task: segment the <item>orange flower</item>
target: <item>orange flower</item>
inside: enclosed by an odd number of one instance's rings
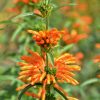
[[[32,2],[37,3],[41,0],[32,0]]]
[[[76,61],[75,57],[74,57],[68,53],[67,53],[56,59],[55,59],[54,63],[54,67],[53,65],[52,67],[50,63],[48,67],[47,67],[44,60],[43,59],[38,53],[34,52],[33,53],[30,49],[29,52],[32,56],[23,56],[20,58],[26,62],[20,62],[19,64],[21,67],[21,72],[19,74],[18,80],[19,79],[24,82],[28,84],[26,84],[18,88],[17,89],[17,90],[21,90],[23,89],[30,84],[33,85],[35,85],[37,83],[41,83],[42,85],[42,90],[41,88],[38,94],[38,95],[31,93],[27,92],[26,94],[33,97],[37,98],[41,98],[41,100],[45,100],[46,96],[46,87],[48,84],[52,84],[54,87],[55,88],[62,92],[67,98],[68,94],[57,84],[61,82],[62,83],[66,82],[69,83],[74,84],[72,85],[76,85],[79,83],[72,77],[76,75],[72,72],[75,71],[80,71],[80,68],[77,64],[76,66]]]
[[[72,30],[70,35],[70,33],[69,33],[67,29],[63,31],[63,41],[64,39],[65,43],[69,44],[74,43],[76,43],[82,39],[87,38],[87,34],[78,34],[76,30]]]
[[[87,9],[87,4],[85,3],[77,3],[77,4],[76,8],[81,11],[86,11]]]
[[[81,52],[77,52],[79,53],[75,53],[77,54],[75,55],[78,60],[82,60],[84,58],[84,54]]]
[[[98,73],[97,78],[100,78],[100,74],[99,75]]]
[[[68,97],[67,96],[68,100],[79,100],[77,99],[72,97]]]
[[[100,49],[100,43],[96,43],[95,46],[96,48]]]
[[[58,41],[60,38],[60,36],[61,32],[56,29],[51,29],[53,30],[41,31],[37,32],[32,30],[28,30],[28,32],[33,34],[34,35],[33,38],[36,42],[36,43],[42,47],[46,48],[52,46],[56,45]]]
[[[19,7],[15,7],[13,8],[9,8],[8,7],[7,12],[14,13],[21,13],[19,9],[21,8]]]
[[[81,16],[80,19],[81,20],[87,24],[87,25],[92,23],[92,18],[89,16]]]
[[[27,4],[31,1],[34,3],[36,3],[40,1],[38,0],[14,0],[14,3],[24,2],[23,3]]]
[[[94,63],[99,63],[100,61],[100,55],[96,56],[94,59]]]
[[[22,2],[26,4],[30,3],[29,2],[29,0],[14,0],[14,3],[17,3]]]
[[[34,11],[34,15],[35,14],[39,16],[42,16],[42,14],[38,9],[34,9],[33,13]]]
[[[84,54],[81,52],[79,52],[75,54],[76,59],[77,57],[78,64],[80,64],[80,66],[82,62],[80,61],[84,58]]]
[[[74,11],[73,12],[69,12],[69,18],[70,16],[73,20],[74,18],[74,24],[73,22],[72,26],[74,29],[78,29],[79,31],[83,33],[84,31],[84,33],[88,33],[92,30],[90,30],[90,26],[89,26],[93,21],[92,17],[91,17],[87,15],[81,16],[78,12]]]

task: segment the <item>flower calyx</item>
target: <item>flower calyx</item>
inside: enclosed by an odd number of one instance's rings
[[[47,66],[45,66],[45,70],[48,74],[55,75],[57,70],[56,68],[49,69],[51,68]]]

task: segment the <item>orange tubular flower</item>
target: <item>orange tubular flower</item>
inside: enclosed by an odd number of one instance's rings
[[[96,43],[95,46],[97,49],[100,49],[100,43]]]
[[[56,29],[51,29],[53,30],[41,31],[37,32],[32,30],[28,30],[28,32],[33,34],[34,35],[33,38],[36,42],[36,43],[42,47],[46,48],[52,46],[56,45],[58,41],[60,38],[60,36],[61,32]]]
[[[97,78],[100,78],[100,74],[99,75],[98,73]]]
[[[34,3],[36,3],[40,1],[38,0],[14,0],[14,3],[22,2],[26,4],[27,4],[31,1]]]
[[[69,31],[68,33],[68,30],[64,30],[63,33],[63,39],[66,44],[76,43],[82,39],[83,39],[87,38],[87,34],[78,34],[76,30],[72,30],[70,35]]]
[[[39,16],[42,16],[42,14],[38,9],[34,9],[33,13],[34,11],[34,15],[35,14]]]
[[[93,58],[94,63],[100,63],[100,55],[96,55],[98,56],[95,56],[94,60]]]
[[[77,64],[76,66],[76,61],[75,57],[74,57],[68,53],[67,53],[56,59],[55,58],[54,65],[54,66],[49,65],[47,69],[47,67],[42,57],[37,53],[30,50],[29,49],[29,53],[33,56],[23,56],[20,58],[26,62],[20,62],[19,64],[21,67],[21,72],[19,74],[18,80],[19,79],[24,82],[28,84],[26,84],[18,88],[17,89],[17,90],[21,90],[23,89],[30,84],[33,85],[35,85],[37,83],[41,83],[42,85],[42,90],[41,88],[38,94],[40,95],[37,95],[32,93],[26,92],[26,94],[35,98],[41,98],[41,100],[46,100],[46,87],[48,84],[52,84],[54,87],[55,88],[62,92],[67,98],[68,94],[57,84],[61,82],[63,83],[65,82],[70,83],[74,85],[76,85],[79,83],[72,77],[76,75],[72,72],[75,71],[80,71],[80,68]],[[72,97],[69,97],[69,100],[71,100],[70,98]],[[54,73],[55,68],[56,70]],[[48,69],[49,67],[49,71]]]
[[[37,3],[41,0],[32,0],[32,2]]]
[[[84,59],[84,54],[81,52],[77,52],[75,55],[75,56],[77,59],[78,64],[82,65],[80,64],[82,64],[83,57]]]

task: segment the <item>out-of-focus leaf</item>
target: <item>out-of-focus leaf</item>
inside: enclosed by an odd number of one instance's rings
[[[3,81],[10,80],[14,80],[17,79],[13,76],[9,75],[0,75],[0,80]]]
[[[6,4],[10,1],[8,0],[2,0],[0,3],[0,11],[4,10],[2,9],[5,8]]]
[[[75,44],[72,44],[68,45],[62,48],[60,51],[61,54],[71,49],[74,45]]]
[[[95,76],[100,75],[100,69],[98,70],[97,70],[95,74],[97,75]]]
[[[1,96],[7,92],[8,91],[2,90],[0,90],[0,96]]]
[[[13,42],[16,37],[23,29],[26,25],[26,23],[21,23],[23,24],[20,24],[13,34],[12,38],[11,39]]]
[[[94,78],[89,80],[88,80],[82,83],[81,86],[82,88],[90,84],[97,83],[95,82],[100,82],[100,80],[96,78]]]
[[[28,16],[31,16],[35,14],[33,12],[29,12],[27,13],[23,13],[13,18],[12,21],[16,21],[14,20],[21,18]]]
[[[0,28],[0,30],[4,30],[4,28]]]
[[[16,100],[16,96],[12,95],[11,98],[11,100]]]
[[[0,21],[0,24],[8,24],[12,22],[11,20],[2,20],[4,21]]]

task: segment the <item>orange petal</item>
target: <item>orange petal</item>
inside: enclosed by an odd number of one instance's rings
[[[30,83],[33,85],[40,80],[37,78],[35,79]]]
[[[24,93],[28,96],[32,96],[34,98],[41,98],[39,96],[33,93],[27,92]]]
[[[39,98],[41,96],[42,92],[42,88],[40,88],[38,94]]]
[[[46,72],[43,72],[40,78],[40,81],[42,81],[46,75]]]
[[[41,100],[45,100],[46,96],[46,90],[44,88],[42,91],[42,95]]]
[[[51,74],[51,78],[54,84],[55,83],[56,83],[55,77],[52,75]]]
[[[47,74],[47,84],[50,84],[50,74]]]
[[[68,100],[79,100],[79,99],[67,96]]]
[[[39,33],[35,31],[31,30],[27,30],[27,32],[32,34],[39,35]]]
[[[15,89],[18,91],[21,90],[28,86],[30,84],[26,84],[21,86]]]

